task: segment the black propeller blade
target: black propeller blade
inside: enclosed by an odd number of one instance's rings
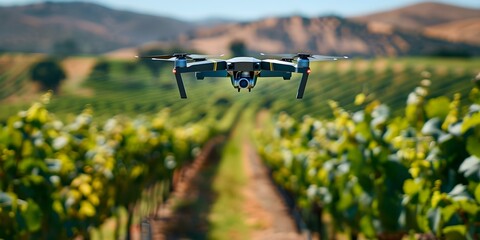
[[[272,58],[279,59],[290,62],[297,58],[300,59],[307,59],[311,61],[331,61],[331,60],[335,61],[339,59],[346,59],[349,57],[345,56],[335,56],[315,55],[307,53],[287,54],[270,54],[260,53],[260,55]]]
[[[196,61],[200,61],[215,57],[220,57],[224,56],[224,54],[218,55],[202,55],[198,54],[178,53],[173,53],[175,54],[167,55],[162,55],[142,56],[136,56],[137,58],[146,59],[156,60],[165,61],[175,61],[181,59],[191,60]]]

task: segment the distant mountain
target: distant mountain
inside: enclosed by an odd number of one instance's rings
[[[363,23],[337,17],[304,18],[299,16],[281,18],[271,18],[253,22],[228,24],[209,28],[201,28],[193,31],[181,38],[180,43],[212,54],[229,53],[229,45],[232,41],[239,40],[245,42],[247,48],[253,52],[297,52],[301,51],[325,54],[346,54],[355,56],[392,56],[433,54],[448,51],[476,54],[480,54],[480,48],[466,44],[457,44],[434,38],[427,37],[420,33],[411,31]]]
[[[422,30],[426,27],[435,26],[433,25],[443,24],[454,21],[480,17],[480,9],[473,9],[460,7],[446,4],[429,2],[412,5],[394,10],[376,13],[364,16],[353,17],[351,19],[367,23],[374,22],[379,22],[410,30]]]
[[[363,16],[354,17],[350,19],[373,25],[382,25],[385,27],[399,28],[423,33],[428,36],[455,42],[462,42],[476,45],[480,45],[480,9],[472,9],[438,3],[427,2],[413,5],[389,11]]]
[[[480,15],[476,18],[471,18],[449,22],[447,23],[436,25],[425,28],[424,33],[428,36],[445,39],[454,42],[464,42],[480,46]]]
[[[73,51],[84,53],[101,53],[124,47],[135,46],[151,41],[174,39],[181,33],[193,28],[192,24],[174,19],[111,9],[96,4],[81,2],[45,2],[21,6],[0,7],[0,48],[5,51],[52,52],[57,48],[69,48]]]
[[[249,22],[238,22],[212,18],[203,21],[187,22],[165,17],[140,14],[132,12],[115,10],[91,3],[69,1],[70,2],[45,2],[20,6],[0,7],[0,51],[75,53],[94,54],[110,52],[109,56],[129,56],[135,54],[136,47],[158,41],[162,47],[171,44],[179,44],[188,49],[196,49],[202,52],[214,54],[223,53],[228,54],[230,42],[237,40],[244,41],[251,52],[297,52],[302,51],[326,54],[345,54],[353,56],[392,56],[432,54],[450,52],[480,55],[479,35],[480,31],[480,9],[467,9],[449,5],[434,3],[425,3],[386,12],[361,17],[343,18],[334,16],[309,18],[298,16],[265,19]]]

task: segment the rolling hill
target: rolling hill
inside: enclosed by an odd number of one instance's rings
[[[426,2],[388,11],[362,16],[353,17],[349,19],[369,24],[383,25],[384,27],[397,28],[419,32],[431,37],[438,38],[454,42],[461,42],[480,45],[480,37],[477,36],[480,31],[480,9],[473,9],[460,7],[446,4],[430,2]]]
[[[428,36],[440,38],[448,40],[454,42],[463,42],[478,45],[480,45],[480,17],[476,18],[472,18],[460,20],[432,26],[425,29],[424,33]]]
[[[192,24],[174,19],[164,17],[154,16],[110,9],[96,4],[81,2],[45,2],[21,6],[0,7],[0,45],[3,51],[38,52],[52,53],[63,46],[70,47],[72,51],[80,53],[101,53],[124,47],[134,46],[156,40],[164,40],[176,38],[178,34],[193,28]]]
[[[209,54],[229,53],[229,46],[232,41],[241,40],[245,42],[250,52],[292,52],[305,51],[326,54],[347,54],[353,56],[393,56],[416,55],[434,55],[439,52],[467,53],[471,55],[480,55],[480,48],[478,36],[480,9],[467,9],[449,5],[433,3],[424,3],[386,12],[361,17],[347,18],[333,16],[306,18],[301,16],[275,17],[249,22],[234,22],[216,19],[194,22],[187,22],[165,17],[148,15],[110,9],[97,4],[81,2],[45,2],[20,6],[0,7],[0,51],[17,52],[31,52],[77,54],[94,54],[114,52],[109,56],[134,55],[138,46],[153,42],[159,42],[161,46],[175,44],[197,49]]]
[[[351,19],[363,22],[380,22],[392,25],[393,26],[411,30],[422,30],[423,28],[469,18],[478,18],[480,15],[480,9],[470,9],[446,4],[430,2],[420,3],[389,11],[381,12],[363,16],[352,17]]]
[[[244,42],[249,50],[253,52],[318,52],[324,54],[346,54],[354,56],[393,56],[416,55],[433,55],[440,51],[466,52],[473,54],[480,54],[480,48],[472,45],[450,42],[436,38],[426,36],[421,33],[401,29],[385,27],[381,25],[368,24],[333,16],[329,17],[306,18],[298,16],[279,18],[269,18],[254,22],[236,23],[207,28],[196,29],[180,39],[179,43],[199,49],[211,54],[229,53],[229,45],[232,41],[239,40]]]

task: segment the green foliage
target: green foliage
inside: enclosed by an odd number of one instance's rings
[[[313,206],[322,206],[331,217],[331,225],[335,232],[361,233],[368,238],[385,238],[415,233],[431,235],[447,239],[474,239],[480,236],[478,225],[480,218],[480,141],[480,122],[477,118],[480,110],[476,102],[467,107],[461,105],[461,97],[457,93],[452,100],[442,97],[426,100],[431,82],[425,80],[409,95],[404,116],[392,117],[389,108],[376,100],[365,101],[364,96],[357,97],[357,103],[364,108],[350,114],[333,101],[329,103],[335,118],[331,120],[321,120],[306,116],[299,121],[284,113],[279,114],[273,129],[263,129],[259,135],[259,151],[272,171],[273,179],[295,197],[297,205],[306,213],[305,219],[312,219]],[[478,87],[471,90],[478,93]]]
[[[50,99],[50,93],[43,97],[42,102],[35,103],[29,109],[9,118],[5,126],[0,126],[0,238],[13,239],[70,239],[79,236],[88,238],[90,229],[100,226],[106,219],[116,215],[120,209],[128,209],[130,225],[133,210],[143,193],[142,189],[146,189],[159,183],[171,184],[174,171],[192,159],[202,145],[214,132],[209,122],[190,123],[180,126],[171,119],[169,109],[164,109],[154,116],[132,119],[119,116],[108,119],[104,124],[95,123],[92,108],[87,108],[71,122],[62,122],[46,109],[45,105]]]
[[[53,59],[46,59],[37,63],[31,68],[30,73],[32,80],[37,81],[41,84],[44,90],[52,90],[56,91],[61,81],[65,79],[66,76],[64,71],[57,61]]]
[[[99,60],[94,66],[90,74],[90,79],[101,80],[108,80],[111,68],[111,66],[109,62],[104,60]]]

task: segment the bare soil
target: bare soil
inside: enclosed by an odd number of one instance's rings
[[[248,186],[244,189],[245,197],[245,209],[249,217],[247,220],[254,228],[252,235],[252,239],[283,239],[287,240],[306,239],[306,236],[302,236],[299,232],[290,212],[269,176],[268,171],[261,161],[255,149],[247,139],[243,145],[243,160],[248,180]]]

